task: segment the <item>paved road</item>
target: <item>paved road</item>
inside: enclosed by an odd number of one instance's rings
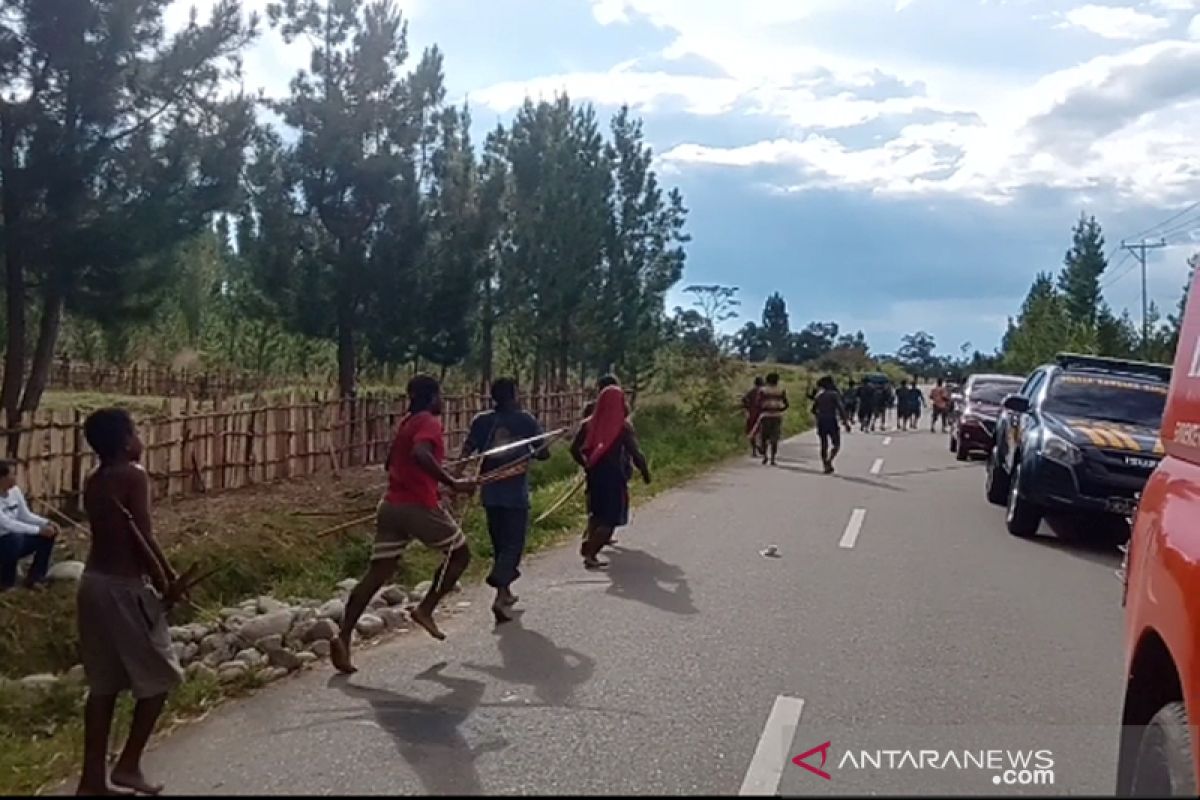
[[[1022,542],[1004,532],[1002,511],[984,501],[982,465],[955,463],[939,434],[855,435],[849,437],[837,477],[820,476],[815,442],[807,435],[784,445],[781,466],[771,470],[749,460],[733,464],[638,509],[607,575],[584,572],[571,546],[532,559],[518,588],[528,610],[521,621],[494,631],[484,595],[471,591],[472,608],[449,621],[447,643],[413,635],[361,653],[356,677],[336,678],[327,666],[276,685],[170,737],[152,752],[148,766],[177,793],[431,793],[698,794],[752,792],[784,794],[1021,791],[1018,786],[995,786],[1000,770],[967,768],[1010,751],[1049,749],[1055,784],[1025,791],[1111,794],[1120,696],[1121,613],[1115,551],[1043,539]],[[793,757],[827,742],[829,780],[790,762]],[[901,755],[875,754],[879,750],[933,750],[919,772]],[[780,559],[759,555],[767,544],[779,545]],[[821,768],[820,751],[804,762]]]

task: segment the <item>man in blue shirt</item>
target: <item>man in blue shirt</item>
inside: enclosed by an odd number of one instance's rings
[[[485,509],[494,555],[493,567],[486,582],[496,590],[496,598],[492,608],[497,624],[511,620],[508,610],[519,600],[511,591],[511,585],[520,575],[518,568],[523,553],[529,522],[530,499],[527,470],[513,477],[485,485],[481,489],[482,503]],[[481,413],[472,422],[462,452],[464,458],[474,453],[480,453],[543,434],[543,428],[534,417],[520,407],[515,379],[501,378],[492,383],[491,394],[495,406],[493,410]],[[539,443],[487,458],[481,466],[482,475],[523,459],[546,460],[550,451]]]

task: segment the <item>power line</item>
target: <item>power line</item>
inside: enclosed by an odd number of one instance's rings
[[[1101,283],[1100,288],[1105,289],[1110,287],[1118,282],[1131,272],[1136,265],[1132,264],[1123,272],[1118,272],[1125,263],[1130,261],[1132,257],[1132,253],[1126,251],[1123,257],[1112,270],[1109,275],[1108,279]]]
[[[1157,229],[1161,228],[1182,217],[1194,210],[1200,207],[1200,201],[1196,201],[1179,212],[1149,228],[1130,237],[1132,239],[1141,239]]]

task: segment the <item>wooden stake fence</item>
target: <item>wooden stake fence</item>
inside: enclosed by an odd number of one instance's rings
[[[155,498],[217,492],[351,467],[383,463],[405,404],[396,396],[368,395],[344,401],[317,392],[311,395],[292,394],[267,400],[205,403],[202,411],[190,400],[169,400],[159,415],[138,419],[138,430],[146,449],[142,462],[151,477]],[[74,514],[81,506],[84,480],[96,461],[83,436],[84,413],[48,410],[25,416],[17,431],[0,430],[0,440],[14,432],[18,435],[18,477],[27,495]],[[549,429],[572,426],[580,420],[586,397],[580,392],[547,392],[525,397],[525,405]],[[457,453],[473,416],[491,405],[487,397],[468,395],[445,398],[443,416],[449,454]]]

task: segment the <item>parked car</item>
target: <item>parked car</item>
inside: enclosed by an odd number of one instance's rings
[[[1190,720],[1200,720],[1200,290],[1194,282],[1180,337],[1162,430],[1165,454],[1140,496],[1121,574],[1125,609],[1125,683],[1116,790],[1119,796],[1196,796],[1200,766],[1200,737],[1195,736]]]
[[[962,390],[956,396],[955,407],[949,439],[949,448],[959,461],[965,461],[974,453],[990,455],[994,442],[996,424],[1002,409],[1001,404],[1007,395],[1019,391],[1025,379],[1015,376],[995,374],[978,374],[970,376]]]
[[[995,445],[987,464],[986,497],[995,504],[1007,506],[1007,528],[1014,536],[1027,537],[1035,535],[1045,512],[1067,512],[1126,517],[1132,512],[1134,502],[1164,451],[1158,437],[1171,373],[1170,366],[1115,359],[1064,354],[1055,363],[1036,368],[1017,393],[1005,398],[995,433]],[[1094,530],[1107,530],[1107,525],[1097,525]]]

